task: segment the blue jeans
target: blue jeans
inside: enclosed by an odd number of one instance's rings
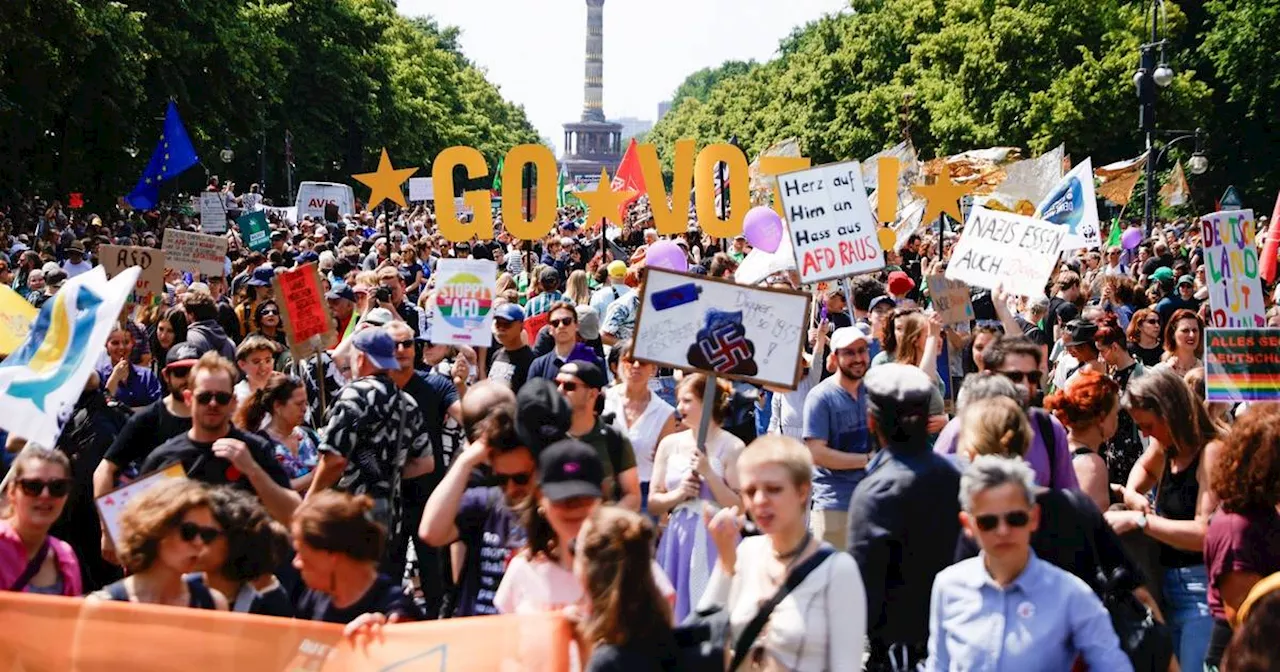
[[[1207,603],[1207,592],[1208,580],[1206,567],[1201,565],[1166,569],[1163,582],[1164,597],[1167,605],[1165,616],[1173,634],[1174,650],[1182,670],[1202,670],[1212,631],[1213,621]]]

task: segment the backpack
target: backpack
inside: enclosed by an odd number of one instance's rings
[[[601,415],[602,431],[606,439],[607,455],[614,475],[611,493],[605,493],[613,501],[618,501],[623,494],[618,476],[618,467],[623,461],[623,452],[625,448],[622,433],[611,425],[616,414],[608,413]]]

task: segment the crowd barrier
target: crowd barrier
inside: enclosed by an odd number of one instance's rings
[[[568,672],[571,625],[559,616],[495,616],[388,625],[377,640],[354,645],[343,637],[340,625],[230,613],[0,592],[0,670],[18,672],[113,671],[126,669],[137,672],[183,669],[252,672],[390,671],[394,670],[438,672],[477,670],[504,672]]]

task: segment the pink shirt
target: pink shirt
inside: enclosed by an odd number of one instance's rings
[[[0,520],[0,590],[9,590],[27,567],[28,562],[26,552],[19,535],[8,521]],[[76,556],[70,545],[49,535],[50,551],[54,556],[63,584],[63,596],[80,596],[83,591],[80,570]],[[24,592],[30,592],[29,584]]]
[[[514,557],[508,566],[493,600],[494,605],[502,614],[533,614],[562,609],[567,606],[578,604],[584,599],[584,590],[574,574],[557,563],[540,557],[531,561],[526,553],[520,553]],[[676,593],[661,567],[655,562],[652,566],[655,581],[663,596],[669,599]]]

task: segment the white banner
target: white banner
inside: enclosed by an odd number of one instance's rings
[[[420,178],[409,178],[409,201],[434,201],[434,191],[433,178],[426,177]]]
[[[975,206],[953,251],[944,276],[949,279],[962,281],[971,286],[992,289],[1002,286],[1007,292],[1025,296],[1042,295],[1068,233],[1065,228],[1024,216]]]
[[[430,338],[433,343],[459,344],[477,346],[490,344],[492,340],[492,303],[496,290],[497,269],[495,262],[487,260],[465,259],[439,259],[435,275],[436,298],[431,308]]]
[[[857,161],[828,165],[784,174],[778,177],[779,187],[802,284],[839,278],[878,270],[884,267],[884,258],[877,234],[878,222],[871,208],[863,182],[861,167]]]
[[[1063,179],[1037,206],[1035,217],[1051,223],[1066,227],[1068,234],[1062,245],[1063,251],[1081,248],[1098,248],[1101,241],[1091,158],[1087,158],[1068,173]]]
[[[224,236],[209,235],[172,228],[164,230],[162,248],[165,255],[166,267],[207,275],[224,275],[228,242]]]
[[[202,231],[214,234],[225,233],[227,229],[227,216],[223,194],[216,192],[202,192],[200,196],[199,207]]]

